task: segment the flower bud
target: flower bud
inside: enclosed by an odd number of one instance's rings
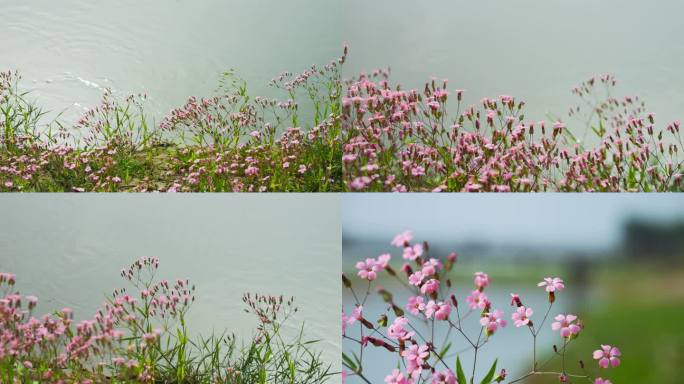
[[[503,382],[501,381],[505,380],[507,374],[505,369],[501,369],[500,373],[499,374],[494,380],[495,381],[498,383],[499,382]]]
[[[350,280],[346,277],[344,273],[342,275],[342,279],[344,286],[348,288],[352,288],[352,284]]]
[[[451,294],[450,298],[451,300],[452,305],[456,308],[458,307],[458,301],[454,294]]]
[[[394,312],[397,317],[404,316],[405,313],[404,310],[397,306],[396,304],[392,303],[392,308]]]
[[[386,314],[382,314],[378,320],[378,324],[382,327],[386,327],[387,326],[388,318]]]

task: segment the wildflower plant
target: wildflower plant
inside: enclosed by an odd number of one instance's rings
[[[364,353],[368,348],[379,350],[397,364],[384,367],[387,375],[384,382],[390,384],[519,383],[533,377],[551,376],[562,382],[611,383],[608,379],[597,377],[587,370],[583,361],[579,361],[575,369],[565,358],[567,350],[581,334],[584,325],[576,314],[554,314],[554,304],[565,288],[565,282],[557,277],[547,277],[537,284],[549,298],[547,308],[536,310],[526,305],[518,294],[511,294],[512,311],[507,314],[487,297],[487,289],[493,281],[485,272],[475,272],[473,282],[473,289],[469,292],[457,292],[453,287],[450,275],[457,262],[456,252],[443,259],[431,257],[428,242],[414,242],[412,232],[406,231],[396,236],[390,244],[401,250],[403,264],[399,267],[392,265],[390,253],[360,261],[355,265],[358,270],[355,280],[342,274],[343,286],[350,291],[354,301],[354,308],[343,308],[342,317],[344,377],[354,377],[363,382],[372,383],[363,370],[370,364],[378,364],[364,359]],[[531,367],[528,372],[516,378],[510,378],[505,369],[500,369],[499,359],[482,363],[477,354],[487,347],[494,348],[497,336],[500,332],[517,332],[532,343]],[[613,368],[619,365],[620,349],[609,345],[603,345],[589,356],[597,361],[598,369]],[[395,301],[395,293],[374,283],[381,273],[396,281],[410,295],[405,303]],[[554,332],[558,341],[547,352],[552,352],[551,357],[541,361],[539,354],[538,338],[541,332]],[[367,313],[363,307],[374,290],[385,303],[386,313]],[[472,367],[462,364],[461,355],[466,352],[473,353]],[[490,367],[482,377],[477,376],[478,363]],[[548,370],[549,363],[560,359],[560,371]],[[466,322],[479,323],[474,334]],[[346,332],[351,327],[358,327],[359,333]],[[508,329],[509,318],[515,330]],[[459,349],[455,355],[447,352]]]
[[[217,96],[199,99],[191,96],[185,105],[173,110],[155,126],[145,114],[145,94],[134,95],[121,99],[106,90],[100,104],[86,112],[73,127],[67,127],[58,120],[46,122],[42,111],[20,91],[18,74],[7,72],[0,74],[0,126],[4,127],[0,139],[0,191],[311,191],[337,191],[342,190],[340,97],[343,91],[340,70],[347,53],[346,47],[342,56],[323,66],[313,65],[301,73],[284,72],[270,82],[270,86],[285,96],[285,100],[249,95],[246,83],[232,71],[224,73]]]
[[[13,274],[0,272],[0,382],[91,383],[109,382],[116,383],[263,383],[268,382],[291,383],[323,383],[330,376],[329,365],[321,361],[320,354],[312,350],[313,341],[304,340],[303,331],[292,339],[282,334],[281,327],[296,311],[291,298],[246,294],[243,299],[247,312],[255,315],[258,320],[256,331],[249,343],[240,345],[234,335],[221,334],[195,340],[190,339],[186,316],[195,298],[195,288],[188,280],[178,279],[173,282],[154,278],[160,261],[156,258],[143,257],[120,273],[133,289],[116,289],[91,318],[75,323],[72,309],[66,308],[38,317],[34,314],[38,299],[33,296],[22,296],[14,290],[16,280]]]
[[[643,103],[636,97],[615,98],[610,94],[617,81],[609,75],[589,79],[573,90],[582,104],[569,110],[569,118],[576,119],[576,124],[595,137],[580,136],[568,128],[568,124],[560,119],[551,122],[526,120],[524,102],[507,95],[483,99],[477,104],[466,104],[463,89],[449,90],[447,80],[440,82],[433,78],[422,90],[406,89],[391,82],[389,70],[377,70],[347,81],[343,104],[342,121],[345,134],[343,161],[346,188],[353,191],[462,191],[471,192],[484,191],[507,192],[534,191],[682,191],[683,144],[678,120],[662,128],[656,128],[654,115],[646,111]]]

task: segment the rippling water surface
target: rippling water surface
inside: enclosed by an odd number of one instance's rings
[[[97,3],[75,0],[66,0],[58,3],[47,0],[32,2],[4,2],[0,5],[3,21],[0,25],[2,48],[0,52],[0,69],[19,69],[24,78],[24,85],[52,111],[66,110],[63,118],[73,121],[85,108],[97,104],[104,88],[108,87],[121,94],[147,92],[149,96],[149,113],[157,120],[172,108],[184,102],[189,95],[207,96],[216,90],[220,73],[232,68],[248,81],[255,94],[269,94],[268,81],[283,71],[300,71],[315,63],[323,64],[341,54],[342,37],[339,22],[342,2],[313,0],[269,1],[236,0],[182,1],[157,0],[142,2],[130,0]]]
[[[147,91],[150,97],[149,112],[157,120],[171,108],[184,102],[188,95],[209,95],[216,89],[219,73],[233,67],[248,80],[254,93],[269,93],[265,83],[281,71],[299,71],[314,63],[324,63],[338,55],[343,41],[351,44],[351,55],[345,71],[349,75],[391,65],[396,79],[412,87],[420,87],[429,77],[449,78],[451,86],[466,89],[471,103],[485,96],[512,94],[528,101],[528,118],[541,119],[550,113],[562,116],[574,100],[568,90],[591,75],[609,72],[618,76],[621,94],[640,94],[663,123],[681,117],[684,106],[684,38],[684,25],[679,20],[684,11],[684,2],[673,0],[648,1],[634,0],[531,0],[523,3],[504,0],[478,1],[450,0],[419,2],[408,0],[323,0],[258,1],[246,0],[169,1],[165,0],[101,2],[39,0],[30,2],[3,2],[2,8],[0,68],[21,70],[27,86],[53,111],[67,110],[64,118],[73,118],[98,101],[104,86],[124,94]]]

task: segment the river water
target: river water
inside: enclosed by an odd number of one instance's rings
[[[349,75],[391,65],[395,78],[411,87],[419,87],[432,76],[450,79],[451,87],[466,89],[468,100],[473,103],[485,96],[511,94],[528,101],[527,118],[542,119],[549,113],[562,116],[574,99],[568,90],[592,74],[615,73],[620,83],[620,94],[640,94],[661,123],[679,118],[684,110],[684,38],[684,25],[678,20],[684,11],[684,2],[676,0],[643,1],[639,0],[529,0],[524,2],[448,0],[417,2],[409,0],[295,0],[285,1],[245,0],[169,1],[165,0],[101,2],[39,0],[30,2],[2,2],[0,68],[21,70],[25,85],[51,111],[65,111],[63,118],[68,121],[79,115],[83,108],[96,104],[105,86],[123,94],[147,92],[149,97],[148,113],[156,120],[191,95],[210,95],[217,88],[219,73],[234,67],[248,82],[255,94],[271,92],[265,84],[282,70],[299,71],[314,63],[324,63],[340,54],[341,43],[350,43],[351,51],[345,73]]]
[[[0,195],[0,270],[17,274],[16,289],[25,295],[39,296],[38,316],[67,306],[73,308],[77,319],[89,318],[115,288],[126,287],[132,289],[119,275],[120,270],[142,256],[160,257],[157,279],[187,278],[196,285],[196,301],[190,310],[187,321],[193,335],[228,331],[244,338],[251,336],[257,322],[253,316],[245,313],[241,297],[246,292],[277,295],[294,296],[299,310],[286,326],[291,336],[303,322],[306,327],[305,338],[322,340],[317,347],[338,372],[340,364],[340,322],[341,290],[339,282],[340,256],[339,197],[330,195],[271,195],[267,196],[191,195],[176,196],[114,195]]]

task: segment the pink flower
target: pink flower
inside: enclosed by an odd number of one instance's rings
[[[429,349],[427,345],[420,345],[412,344],[408,349],[404,350],[401,354],[407,361],[407,368],[409,372],[412,372],[420,369],[425,361],[425,360],[429,355]]]
[[[408,319],[402,316],[395,318],[393,324],[388,327],[388,332],[387,336],[392,339],[399,340],[407,340],[411,338],[416,332],[410,332],[405,329],[405,327],[408,323]]]
[[[307,171],[307,167],[304,165],[302,164],[299,166],[298,173],[303,174]]]
[[[422,283],[424,277],[422,271],[417,271],[409,276],[408,280],[411,285],[418,286]]]
[[[380,269],[378,265],[376,260],[372,258],[368,258],[364,261],[366,262],[362,261],[357,262],[356,267],[359,270],[357,274],[360,278],[371,281],[377,278],[377,273]]]
[[[257,167],[253,166],[250,166],[245,169],[245,174],[248,176],[252,176],[257,174],[259,170]]]
[[[484,309],[487,303],[488,303],[488,299],[486,295],[478,290],[474,290],[466,299],[471,309],[475,309],[477,308]]]
[[[435,292],[439,289],[439,280],[434,279],[430,279],[421,286],[421,292],[424,294],[431,294]]]
[[[543,282],[538,283],[539,288],[540,287],[545,286],[547,292],[552,292],[559,291],[559,292],[564,289],[564,284],[563,280],[557,277],[552,278],[550,277],[545,277]]]
[[[361,318],[363,310],[363,306],[359,305],[357,305],[357,306],[352,312],[352,317],[354,320],[358,320]]]
[[[410,296],[408,300],[408,304],[406,306],[407,311],[408,311],[414,315],[418,315],[420,312],[424,311],[426,307],[422,296]]]
[[[427,261],[422,264],[422,272],[425,277],[435,275],[438,269],[442,267],[441,263],[438,259],[432,258],[431,259]]]
[[[552,323],[552,330],[560,330],[561,337],[566,338],[570,338],[576,335],[581,331],[581,327],[573,322],[577,321],[577,316],[571,314],[565,315],[559,314],[554,318],[557,322]]]
[[[415,260],[423,254],[423,245],[421,244],[416,244],[414,245],[405,247],[403,253],[403,258],[409,260],[413,261]]]
[[[520,306],[512,315],[512,319],[514,322],[516,327],[520,327],[526,325],[530,323],[529,317],[533,315],[533,310],[528,307]]]
[[[435,319],[445,321],[443,320],[447,320],[451,312],[451,307],[448,303],[440,302],[438,303],[432,300],[427,303],[425,312],[425,316],[429,319],[434,313]]]
[[[494,310],[493,312],[485,313],[480,320],[480,324],[486,328],[487,335],[491,335],[500,327],[504,327],[508,324],[503,318],[502,320],[503,312],[499,310]]]
[[[408,230],[405,231],[395,236],[391,243],[391,245],[393,245],[397,247],[403,247],[413,239],[413,236],[412,231]]]
[[[378,265],[383,269],[387,267],[391,259],[391,255],[387,253],[386,254],[382,254],[377,257],[377,265]]]
[[[439,372],[435,372],[433,373],[433,377],[432,384],[457,384],[457,381],[455,376],[453,372],[449,369]]]
[[[476,272],[475,274],[474,283],[476,287],[477,288],[481,290],[482,289],[488,286],[490,282],[489,276],[485,273],[481,272]]]
[[[621,356],[620,350],[616,347],[612,347],[609,345],[601,345],[601,349],[593,352],[593,358],[597,360],[601,368],[616,367],[620,364],[620,359],[616,356]]]
[[[343,335],[346,331],[346,328],[354,323],[361,318],[363,307],[361,306],[357,306],[352,312],[352,316],[347,316],[343,311],[342,314],[342,331]]]
[[[594,384],[612,384],[611,380],[605,379],[599,377],[595,379]]]
[[[409,384],[409,382],[407,378],[398,370],[400,369],[394,369],[390,375],[386,376],[384,380],[386,384]]]

